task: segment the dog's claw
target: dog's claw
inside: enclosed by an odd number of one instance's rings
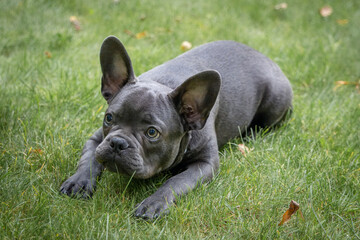
[[[169,206],[165,199],[161,198],[160,199],[152,196],[150,196],[150,197],[146,199],[141,203],[136,206],[136,209],[134,215],[136,217],[141,218],[145,220],[154,220],[160,218],[165,215],[168,214],[169,210],[168,208]]]
[[[94,190],[95,192],[95,183],[96,181],[89,179],[84,178],[82,174],[75,174],[72,176],[64,182],[60,188],[60,193],[64,194],[70,197],[77,197],[85,199],[88,199],[92,197],[93,193]]]
[[[67,191],[63,188],[65,187],[61,187],[60,192],[61,193],[67,195],[68,195]]]

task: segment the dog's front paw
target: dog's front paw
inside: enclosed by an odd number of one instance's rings
[[[164,197],[149,196],[151,197],[149,197],[139,204],[138,204],[134,214],[137,218],[138,217],[142,218],[146,220],[153,220],[167,214],[169,211],[168,207],[172,204],[172,202],[168,203]]]
[[[75,173],[75,174],[65,181],[62,185],[60,189],[60,192],[67,195],[71,197],[78,197],[86,199],[91,198],[96,187],[96,180],[85,176],[85,174],[77,173]]]

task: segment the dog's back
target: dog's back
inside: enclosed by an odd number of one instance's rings
[[[280,120],[291,106],[292,94],[292,90],[288,80],[277,65],[264,55],[245,45],[232,41],[217,41],[202,45],[150,70],[138,77],[141,81],[151,80],[159,82],[173,89],[179,85],[185,80],[197,73],[211,69],[219,72],[222,80],[218,104],[213,108],[212,113],[208,121],[214,121],[210,118],[215,118],[215,122],[218,144],[220,147],[230,139],[239,135],[239,128],[242,133],[251,126],[257,125],[262,127],[274,125]]]

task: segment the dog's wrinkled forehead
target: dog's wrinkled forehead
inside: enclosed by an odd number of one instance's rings
[[[167,95],[171,90],[164,86],[154,82],[151,81],[147,82],[138,82],[130,84],[125,85],[121,91],[116,95],[109,105],[109,110],[123,116],[135,117],[141,115],[146,112],[151,112],[155,115],[164,115],[169,110],[169,106],[170,102]]]

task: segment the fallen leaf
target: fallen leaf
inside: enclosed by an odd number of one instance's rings
[[[47,58],[51,58],[52,56],[51,52],[47,51],[44,52],[44,53]]]
[[[126,30],[125,28],[124,33],[130,36],[135,38],[135,34],[129,30],[127,28]]]
[[[338,86],[347,85],[351,85],[356,84],[354,85],[358,84],[356,82],[342,81],[337,81],[334,83]]]
[[[192,48],[192,44],[191,43],[187,41],[183,41],[181,44],[180,48],[182,51],[186,51]]]
[[[80,26],[80,22],[77,18],[76,16],[72,16],[69,18],[70,22],[73,26],[76,31],[80,31],[81,27]]]
[[[326,6],[322,7],[319,11],[321,16],[325,18],[326,17],[328,17],[332,14],[333,10],[330,6]]]
[[[43,150],[39,149],[35,149],[31,148],[29,149],[29,153],[33,153],[41,155],[43,154]]]
[[[141,39],[147,36],[147,32],[145,31],[137,33],[135,35],[136,40],[137,39]]]
[[[284,2],[285,3],[282,3],[275,5],[274,9],[277,10],[282,10],[287,9],[288,5],[288,4]]]
[[[342,26],[348,24],[349,20],[347,19],[339,19],[338,18],[337,23]]]
[[[133,32],[127,29],[125,29],[124,32],[125,34],[129,35],[129,36],[137,39],[141,39],[147,36],[147,32],[145,31],[134,34]]]
[[[303,220],[304,218],[300,210],[299,209],[299,204],[293,200],[290,203],[289,209],[285,212],[280,223],[277,225],[279,226],[283,225],[286,221],[287,222],[296,211],[299,210],[300,215]]]
[[[338,89],[340,87],[346,85],[351,85],[355,86],[355,87],[360,93],[360,79],[358,82],[344,81],[336,81],[335,84],[334,91]]]
[[[250,152],[249,148],[247,147],[243,144],[238,144],[238,149],[242,154],[243,155],[246,157],[246,154]]]

